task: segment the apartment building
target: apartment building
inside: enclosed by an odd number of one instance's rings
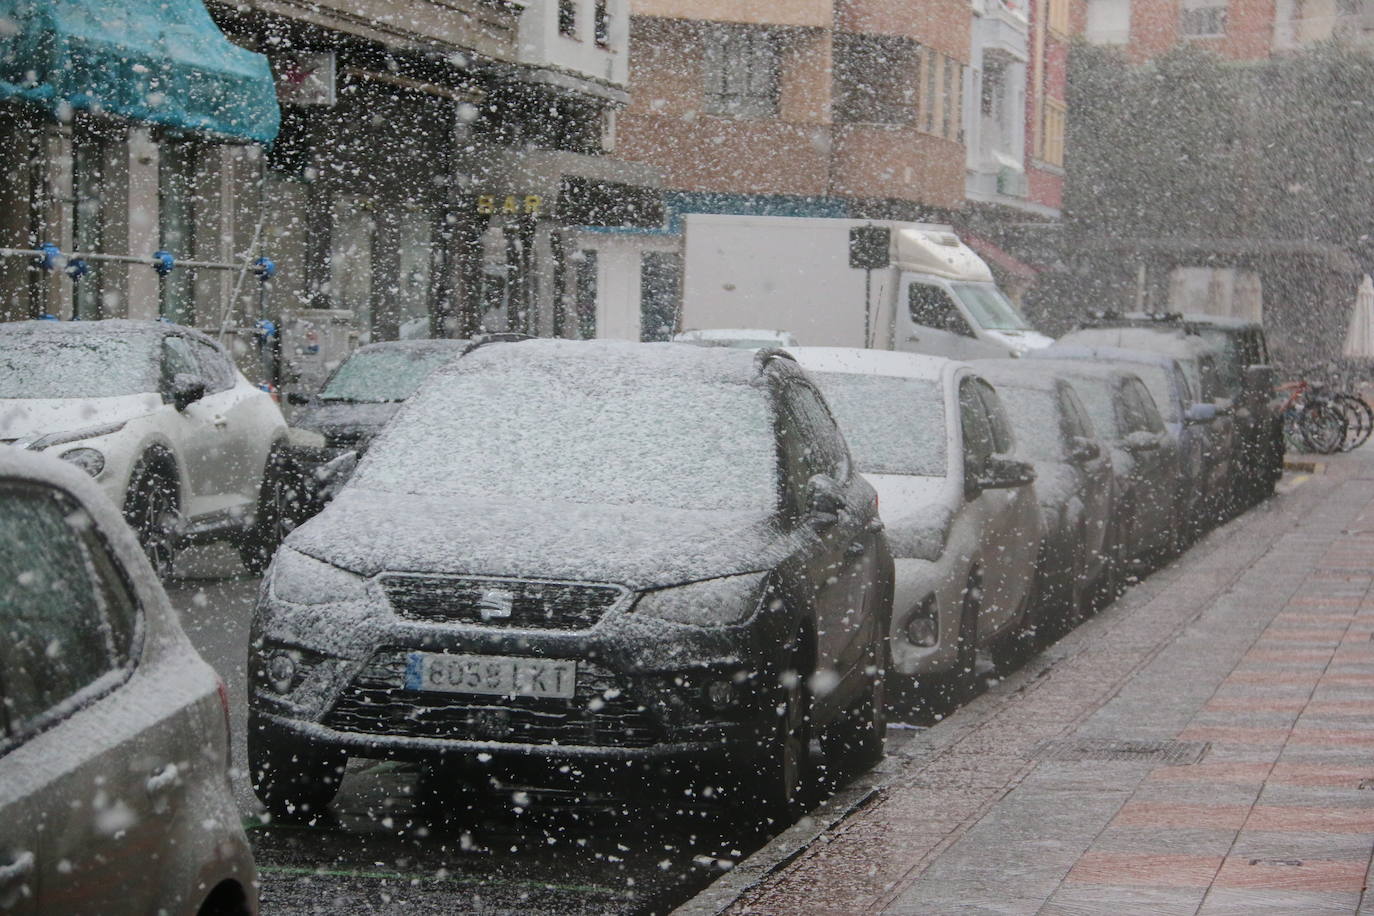
[[[1367,46],[1374,43],[1374,5],[1366,0],[1086,0],[1085,39],[1093,44],[1121,46],[1133,62],[1146,61],[1182,44],[1197,46],[1231,60],[1256,60],[1334,39]]]
[[[966,0],[631,0],[630,104],[616,119],[615,140],[618,157],[647,164],[663,173],[665,223],[653,232],[609,233],[588,241],[581,264],[596,260],[597,268],[586,268],[582,302],[599,316],[596,334],[658,339],[673,332],[680,274],[680,216],[692,212],[943,220],[963,205],[965,180],[964,85],[969,62],[970,18]]]

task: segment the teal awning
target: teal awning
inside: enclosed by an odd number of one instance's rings
[[[61,116],[64,108],[96,110],[192,131],[266,143],[274,141],[281,118],[267,57],[233,45],[218,28],[200,0],[0,0],[0,98],[19,98],[38,103]]]

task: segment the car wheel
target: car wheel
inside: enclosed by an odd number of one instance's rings
[[[247,748],[251,781],[256,795],[273,815],[294,818],[315,817],[323,813],[340,788],[347,759],[346,752],[315,747],[308,742],[279,732],[264,724],[250,712],[248,727]]]
[[[260,574],[266,570],[276,550],[292,527],[294,492],[291,485],[292,478],[286,454],[279,446],[274,445],[266,462],[254,525],[245,533],[238,547],[241,562],[250,573]]]
[[[800,813],[811,773],[810,745],[812,704],[809,683],[811,671],[803,650],[803,637],[799,633],[797,647],[779,678],[780,682],[768,715],[775,718],[771,735],[751,770],[748,788],[739,801],[752,806],[762,821],[759,826],[790,824]]]
[[[123,513],[159,578],[168,578],[172,573],[175,556],[175,533],[178,505],[178,492],[175,477],[163,470],[149,456],[139,460],[132,471]]]
[[[870,675],[869,687],[861,701],[850,708],[834,723],[822,731],[821,744],[829,763],[852,772],[860,772],[882,759],[885,745],[887,696],[886,691],[887,672],[890,667],[886,623],[883,623],[882,638],[870,647],[865,663]]]

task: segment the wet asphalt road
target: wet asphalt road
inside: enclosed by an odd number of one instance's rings
[[[231,551],[211,546],[184,555],[167,590],[194,645],[225,681],[231,695],[235,795],[248,828],[261,876],[264,914],[443,913],[667,913],[767,841],[768,835],[741,833],[719,810],[686,808],[661,797],[576,805],[507,786],[475,798],[456,798],[421,781],[417,767],[389,762],[354,761],[328,817],[311,823],[266,822],[246,777],[246,652],[250,614],[261,580],[245,575]],[[828,773],[822,764],[818,773],[817,802],[846,775]],[[900,724],[889,730],[889,749],[914,733]]]

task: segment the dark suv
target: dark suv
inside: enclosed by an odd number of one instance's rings
[[[742,793],[750,810],[782,817],[793,811],[806,776],[813,728],[829,754],[870,760],[880,756],[892,564],[872,489],[854,468],[824,400],[787,354],[665,344],[533,340],[482,346],[434,373],[375,441],[349,484],[319,516],[292,532],[268,574],[252,624],[249,755],[255,789],[274,811],[317,810],[333,799],[347,755],[443,761],[478,784],[506,766],[585,776],[609,772],[622,790],[637,764],[705,780],[706,795]]]
[[[1282,421],[1274,400],[1275,372],[1270,364],[1263,324],[1250,320],[1201,314],[1137,312],[1132,313],[1098,312],[1081,323],[1083,327],[1147,327],[1181,330],[1202,339],[1216,354],[1216,379],[1226,397],[1230,398],[1235,411],[1233,439],[1233,462],[1236,499],[1241,506],[1266,498],[1271,494],[1283,471]]]

